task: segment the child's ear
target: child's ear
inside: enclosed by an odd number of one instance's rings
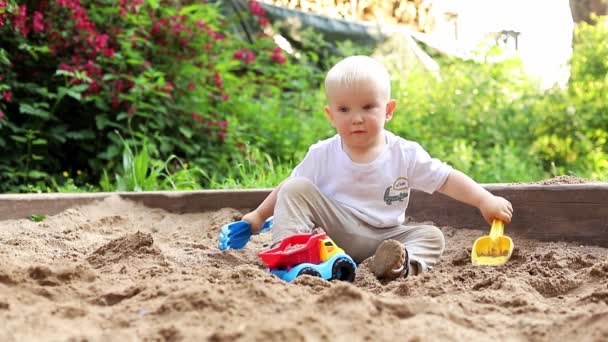
[[[333,115],[329,106],[325,106],[325,108],[324,109],[326,114],[328,118],[332,123],[333,125]]]
[[[390,121],[392,119],[394,111],[396,108],[396,100],[392,99],[387,103],[386,108],[386,121]]]

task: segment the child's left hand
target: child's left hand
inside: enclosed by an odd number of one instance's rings
[[[494,219],[498,219],[506,223],[510,223],[512,217],[513,211],[512,205],[509,201],[502,197],[489,194],[482,202],[481,201],[479,208],[484,219],[491,225]]]

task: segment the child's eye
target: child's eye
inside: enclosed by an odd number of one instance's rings
[[[338,109],[338,111],[343,112],[348,112],[349,108],[348,110],[348,107],[340,106]]]
[[[375,106],[374,104],[369,104],[367,105],[366,105],[362,108],[365,110],[370,110],[376,107]]]

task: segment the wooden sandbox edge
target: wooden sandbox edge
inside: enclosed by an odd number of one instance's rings
[[[520,236],[546,241],[574,241],[586,244],[608,247],[608,183],[588,183],[584,184],[534,185],[483,184],[486,189],[511,201],[514,207],[514,219],[506,228],[508,233],[516,233]],[[32,214],[54,215],[72,207],[83,205],[102,200],[108,196],[117,196],[138,202],[150,207],[159,208],[176,213],[189,213],[213,210],[226,207],[237,208],[254,208],[267,196],[270,190],[266,189],[252,190],[222,190],[135,192],[97,193],[11,194],[0,195],[0,220],[28,218]],[[477,209],[458,202],[438,193],[431,195],[413,190],[407,214],[417,221],[431,221],[440,226],[451,226],[457,228],[488,228]]]

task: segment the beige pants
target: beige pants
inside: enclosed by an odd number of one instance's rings
[[[436,264],[444,249],[445,244],[442,232],[436,227],[429,225],[416,225],[404,224],[393,227],[379,228],[372,226],[353,215],[351,212],[325,196],[315,185],[305,178],[299,177],[293,177],[284,182],[278,194],[276,205],[274,211],[274,225],[272,230],[273,246],[277,244],[283,239],[294,234],[311,232],[312,228],[319,227],[323,228],[330,238],[358,263],[373,255],[382,241],[389,239],[394,239],[404,243],[410,258],[410,263],[416,263],[420,272],[429,269]]]

